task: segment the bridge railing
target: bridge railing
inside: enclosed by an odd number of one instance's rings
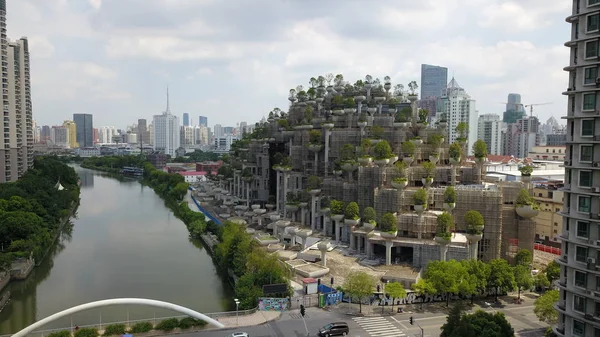
[[[128,329],[137,323],[149,322],[155,325],[164,320],[172,318],[182,319],[189,316],[183,315],[178,315],[176,316],[169,316],[138,319],[134,319],[123,321],[109,321],[96,324],[82,325],[78,325],[79,328],[95,328],[101,331],[103,331],[106,326],[114,324],[125,324]],[[208,313],[206,315],[217,320],[221,317],[234,317],[237,315],[241,316],[254,314],[258,311],[258,307],[246,310],[232,311]],[[44,337],[54,332],[62,331],[66,330],[75,332],[73,330],[75,326],[71,327],[67,327],[51,329],[37,330],[26,335],[32,337]],[[11,337],[13,334],[6,334],[4,335],[0,335],[0,337]],[[165,333],[157,332],[156,335],[162,335]],[[147,336],[146,332],[143,336]]]

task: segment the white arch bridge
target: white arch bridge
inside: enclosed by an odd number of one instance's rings
[[[218,328],[224,328],[223,324],[208,316],[188,308],[171,303],[162,301],[138,298],[119,298],[115,299],[102,300],[79,305],[54,314],[38,321],[12,335],[12,337],[24,337],[39,328],[53,321],[73,314],[79,312],[91,309],[108,306],[129,304],[130,305],[142,305],[173,310],[196,319],[200,319]]]

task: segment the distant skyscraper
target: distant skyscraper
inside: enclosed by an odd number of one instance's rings
[[[67,120],[63,122],[63,126],[68,130],[69,136],[69,147],[75,149],[73,148],[78,148],[79,146],[76,140],[77,134],[77,129],[76,124],[72,121]]]
[[[199,116],[199,126],[209,127],[208,126],[208,120],[206,116]]]
[[[502,154],[502,122],[499,115],[495,114],[483,114],[478,117],[478,128],[477,126],[478,137],[477,138],[485,141],[487,145],[488,153],[492,155],[498,155]]]
[[[445,89],[448,82],[448,69],[444,67],[436,66],[432,65],[422,64],[421,67],[421,99],[424,99],[432,97],[441,97]]]
[[[189,126],[190,124],[190,122],[189,113],[183,113],[183,126]]]
[[[174,158],[176,155],[176,151],[180,146],[180,132],[179,121],[177,116],[171,114],[169,102],[169,94],[167,88],[167,104],[166,109],[163,114],[153,116],[153,147],[155,151],[159,151]]]
[[[77,131],[77,138],[76,140],[80,147],[84,148],[87,147],[94,147],[93,122],[93,118],[92,114],[73,114],[73,121],[75,122]]]
[[[475,100],[471,98],[465,90],[459,86],[456,80],[453,78],[448,84],[442,97],[443,107],[443,112],[446,116],[447,120],[449,124],[448,129],[448,143],[451,144],[455,142],[460,137],[456,129],[459,123],[463,122],[468,125],[467,144],[468,154],[472,155],[472,148],[474,143],[477,139],[477,127],[478,119],[477,112],[475,108]]]
[[[508,124],[515,123],[526,115],[523,104],[521,102],[521,95],[517,93],[509,93],[505,111],[503,117],[503,122]]]
[[[152,141],[150,137],[150,132],[149,132],[146,119],[138,119],[137,130],[138,138],[138,142],[140,142],[143,144],[150,144]]]
[[[40,138],[41,142],[44,142],[50,140],[50,126],[46,125],[45,125],[41,127],[41,133]]]

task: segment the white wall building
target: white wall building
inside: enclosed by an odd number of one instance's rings
[[[494,155],[500,155],[502,152],[502,122],[500,116],[496,114],[483,114],[478,117],[477,135],[477,139],[481,139],[485,141],[487,145],[488,153]]]
[[[467,137],[467,142],[468,154],[472,156],[472,147],[477,138],[477,129],[478,121],[477,112],[475,108],[475,100],[470,97],[463,88],[459,86],[456,80],[453,77],[452,80],[448,83],[447,88],[443,94],[442,99],[442,112],[446,115],[448,123],[448,133],[447,142],[451,144],[455,142],[459,136],[455,129],[460,122],[466,122],[469,126]]]
[[[90,147],[88,148],[79,148],[74,151],[75,154],[80,156],[81,157],[89,157],[100,156],[101,154],[101,150],[98,148]]]
[[[117,129],[113,126],[103,126],[99,128],[98,133],[99,143],[106,144],[114,143],[113,142],[113,137],[118,135],[118,133]]]
[[[50,138],[52,142],[55,146],[68,148],[69,146],[69,131],[66,127],[62,126],[52,126],[50,134]]]
[[[183,147],[190,147],[196,144],[196,137],[195,139],[196,134],[195,131],[196,127],[192,126],[181,126],[180,135],[180,145]]]
[[[231,135],[225,135],[227,136],[219,137],[215,137],[214,145],[216,150],[219,151],[225,151],[225,152],[229,151],[233,142],[234,141],[238,139],[238,137]]]
[[[180,146],[180,130],[178,117],[172,114],[170,110],[168,90],[167,91],[167,106],[165,112],[160,115],[155,115],[153,118],[153,149],[164,153],[172,157],[176,157],[176,151]]]

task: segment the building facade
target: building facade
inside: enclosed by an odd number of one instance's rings
[[[477,112],[475,108],[475,102],[465,90],[459,86],[456,80],[452,78],[442,96],[443,108],[442,113],[446,116],[448,123],[448,144],[455,143],[460,136],[456,130],[459,123],[464,122],[469,126],[467,134],[467,144],[468,154],[472,156],[472,148],[474,143],[477,139],[477,132],[478,119]]]
[[[73,114],[73,120],[76,124],[77,134],[76,140],[80,147],[94,147],[93,122],[93,115],[91,114],[77,113],[79,114]]]
[[[478,117],[478,123],[477,130],[478,134],[477,138],[485,141],[487,145],[488,149],[488,153],[494,155],[498,155],[502,154],[502,122],[498,114],[483,114]]]
[[[563,69],[569,73],[569,80],[565,94],[568,98],[566,119],[567,123],[567,157],[564,163],[565,169],[564,206],[562,212],[564,230],[560,237],[563,255],[556,260],[561,266],[561,277],[556,283],[560,290],[559,301],[555,307],[558,311],[558,323],[553,329],[558,336],[600,336],[600,330],[600,251],[600,152],[600,137],[596,130],[600,128],[600,117],[598,113],[598,67],[600,63],[600,53],[598,35],[600,28],[600,0],[572,0],[572,14],[565,19],[571,26],[570,41],[564,44],[570,48],[569,65]]]
[[[68,148],[69,146],[69,131],[66,127],[62,126],[53,126],[51,130],[51,142],[52,142],[54,146],[59,147]]]
[[[189,113],[183,113],[183,126],[190,126],[190,118]]]
[[[69,147],[74,149],[75,148],[79,147],[79,146],[76,140],[77,134],[77,130],[75,122],[67,120],[63,122],[63,126],[68,129],[69,137]]]
[[[163,114],[154,116],[153,121],[153,147],[154,151],[158,151],[163,153],[172,157],[176,157],[176,151],[180,146],[180,130],[178,117],[172,114],[171,113],[169,104],[168,91],[167,93],[167,107]]]
[[[560,243],[559,236],[563,230],[563,220],[560,212],[563,207],[564,198],[563,181],[548,181],[534,184],[533,191],[533,196],[539,206],[540,210],[538,214],[534,219],[536,228],[535,235],[538,243],[559,247]]]
[[[199,126],[209,127],[208,126],[208,120],[206,116],[199,116]]]

